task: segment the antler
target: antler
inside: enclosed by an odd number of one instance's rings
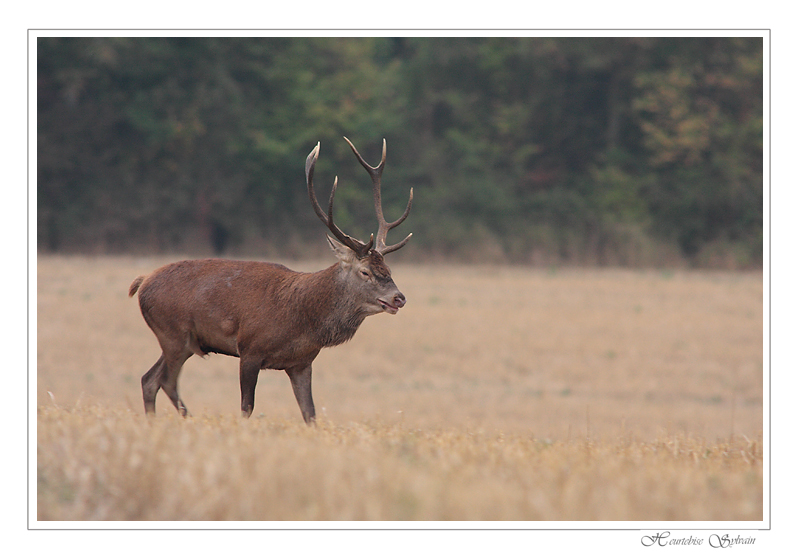
[[[411,208],[413,197],[413,188],[411,188],[410,194],[407,206],[404,212],[399,219],[390,223],[386,221],[383,214],[381,198],[381,177],[386,159],[386,143],[383,139],[382,159],[377,167],[370,166],[363,158],[349,139],[344,137],[360,163],[367,171],[372,179],[375,210],[379,226],[376,241],[376,251],[384,255],[399,249],[403,247],[408,241],[412,235],[411,233],[399,243],[387,247],[385,243],[387,232],[403,222],[409,214]]]
[[[320,146],[319,141],[307,158],[305,168],[309,196],[313,207],[320,220],[328,227],[331,232],[340,242],[354,251],[359,258],[363,258],[372,249],[374,241],[372,234],[368,243],[364,243],[344,233],[337,227],[333,221],[333,203],[334,197],[338,183],[338,176],[336,177],[331,191],[327,215],[324,212],[318,202],[314,191],[313,180],[314,169],[318,157]]]

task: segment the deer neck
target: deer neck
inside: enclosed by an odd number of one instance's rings
[[[323,347],[339,345],[351,339],[368,314],[361,309],[357,297],[352,291],[347,279],[346,271],[338,263],[326,269],[313,274],[309,277],[312,296],[311,307],[315,308],[312,330],[316,332],[317,342]]]

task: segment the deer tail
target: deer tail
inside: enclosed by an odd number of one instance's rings
[[[133,297],[138,290],[146,276],[142,275],[137,277],[131,284],[129,290],[129,297]]]

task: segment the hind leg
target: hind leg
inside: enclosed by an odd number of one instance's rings
[[[163,373],[160,377],[160,386],[168,396],[179,413],[184,417],[190,414],[179,395],[178,388],[178,379],[184,363],[191,356],[192,352],[183,352],[181,354],[165,358],[164,361]]]
[[[143,375],[141,380],[144,404],[146,414],[155,414],[155,401],[157,393],[161,386],[161,377],[164,372],[164,355],[162,354],[155,364],[150,368],[148,372]]]
[[[183,353],[167,358],[163,352],[160,358],[142,378],[141,382],[145,409],[146,414],[155,414],[155,400],[159,389],[163,389],[181,415],[185,416],[189,413],[179,394],[177,384],[179,375],[184,363],[192,353]]]

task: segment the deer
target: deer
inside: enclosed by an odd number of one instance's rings
[[[135,279],[129,287],[129,298],[137,294],[143,318],[158,340],[162,354],[141,379],[145,413],[154,416],[157,391],[163,390],[182,417],[190,415],[178,392],[178,379],[184,364],[193,354],[204,358],[210,353],[238,357],[242,416],[249,419],[254,409],[257,379],[261,370],[285,370],[306,425],[315,425],[316,416],[311,387],[312,363],[323,348],[339,345],[350,340],[366,317],[383,312],[394,315],[408,302],[395,283],[383,257],[407,245],[412,233],[396,244],[386,245],[386,234],[406,220],[411,208],[414,193],[412,187],[405,210],[397,220],[388,223],[384,217],[381,198],[381,178],[386,160],[386,142],[384,138],[381,162],[374,168],[367,163],[350,140],[344,137],[354,154],[371,178],[378,229],[366,243],[346,234],[333,221],[333,205],[339,177],[334,178],[326,213],[317,201],[313,180],[320,149],[319,141],[308,156],[305,165],[306,184],[312,208],[333,236],[325,235],[338,261],[326,269],[312,273],[298,272],[276,263],[214,259],[187,260],[171,263]]]

